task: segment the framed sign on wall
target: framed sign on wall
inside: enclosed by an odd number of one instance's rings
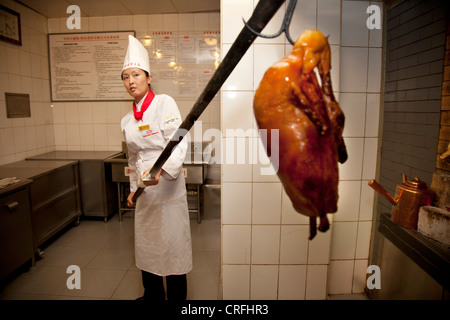
[[[18,45],[22,45],[20,15],[19,13],[1,5],[0,6],[0,40],[7,41]]]
[[[132,99],[127,92],[121,79],[121,72],[128,45],[128,35],[134,35],[135,31],[115,31],[111,32],[94,32],[80,33],[48,34],[49,58],[51,93],[51,101],[119,101]]]

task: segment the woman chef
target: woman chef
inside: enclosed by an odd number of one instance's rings
[[[147,50],[137,39],[130,35],[128,48],[122,71],[122,80],[128,92],[134,99],[133,110],[121,119],[121,128],[129,151],[130,183],[131,194],[127,198],[129,207],[133,205],[132,198],[138,187],[146,187],[136,202],[135,215],[135,257],[137,267],[142,270],[142,277],[144,289],[143,300],[165,300],[163,277],[166,276],[167,300],[186,300],[187,284],[186,275],[192,268],[192,253],[189,214],[187,203],[185,180],[181,171],[187,148],[185,139],[180,142],[152,181],[142,181],[142,175],[150,169],[181,123],[181,116],[175,101],[169,96],[164,94],[156,95],[150,90],[151,77]]]

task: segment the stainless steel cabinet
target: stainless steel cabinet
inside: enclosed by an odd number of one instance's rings
[[[78,173],[78,163],[75,161],[20,161],[0,166],[0,177],[9,177],[13,176],[19,179],[28,179],[33,180],[29,187],[33,244],[35,251],[45,242],[66,226],[77,220],[81,214],[80,203],[80,193]]]
[[[12,186],[1,189],[0,198],[0,280],[3,280],[21,266],[28,262],[33,263],[33,252],[32,231],[28,187],[32,180],[24,180]]]
[[[47,153],[34,156],[27,158],[27,160],[64,160],[77,161],[79,165],[80,186],[82,211],[83,215],[87,217],[102,217],[106,223],[108,218],[114,214],[117,210],[117,202],[116,185],[112,182],[110,164],[104,161],[107,159],[115,156],[121,152],[114,151],[53,151]]]

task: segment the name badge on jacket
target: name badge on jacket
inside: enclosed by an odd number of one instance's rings
[[[159,133],[159,131],[157,130],[153,130],[151,129],[149,124],[147,124],[138,127],[139,131],[141,132],[143,137],[148,137]]]

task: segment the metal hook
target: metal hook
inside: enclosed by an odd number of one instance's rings
[[[283,33],[283,31],[286,35],[287,40],[294,46],[294,42],[290,36],[289,31],[289,27],[296,4],[297,0],[290,0],[284,17],[281,29],[276,34],[270,35],[264,35],[255,31],[246,23],[244,19],[243,20],[246,27],[254,34],[260,37],[267,38],[273,38],[277,37]]]

